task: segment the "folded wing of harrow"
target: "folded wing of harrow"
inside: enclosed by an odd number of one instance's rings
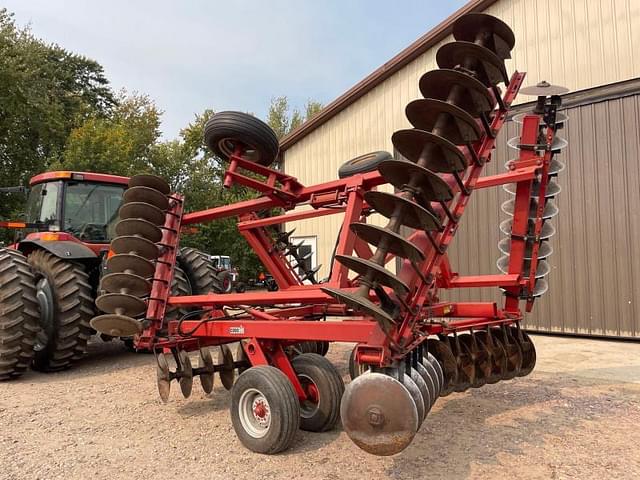
[[[205,393],[213,390],[215,372],[232,392],[231,417],[242,444],[257,452],[274,453],[288,448],[298,427],[313,431],[330,430],[340,418],[347,434],[362,450],[379,455],[394,455],[409,445],[438,397],[529,374],[537,359],[532,341],[520,327],[522,299],[528,312],[547,288],[549,241],[555,230],[549,221],[558,211],[552,200],[561,188],[552,179],[563,167],[553,156],[567,143],[554,135],[566,119],[559,112],[561,88],[542,83],[523,92],[539,97],[534,112],[514,118],[523,125],[521,135],[508,143],[519,152],[504,174],[481,176],[524,78],[524,73],[508,74],[505,65],[516,40],[509,26],[486,14],[466,14],[453,25],[454,40],[437,50],[438,69],[425,73],[418,84],[423,97],[409,103],[404,111],[413,128],[396,131],[390,138],[401,159],[377,151],[346,163],[338,180],[308,187],[270,166],[278,154],[276,135],[261,121],[240,112],[216,113],[205,127],[205,143],[228,163],[223,186],[242,185],[262,193],[259,198],[199,212],[183,214],[181,195],[170,195],[166,182],[151,176],[133,177],[120,212],[120,220],[97,305],[105,313],[92,321],[94,328],[110,335],[136,335],[137,346],[158,350],[158,387],[163,401],[169,398],[171,381],[177,380],[185,397],[190,395],[194,376],[199,377]],[[169,296],[182,226],[238,216],[238,228],[278,284],[279,291]],[[474,190],[502,186],[514,197],[503,204],[502,211],[510,217],[498,226],[506,236],[499,244],[498,274],[463,276],[454,272],[446,255]],[[318,281],[319,267],[312,267],[290,233],[278,228],[283,223],[336,214],[344,214],[328,279]],[[499,287],[505,293],[503,306],[493,302],[444,302],[439,299],[440,289]],[[323,356],[332,341],[356,343],[350,362],[351,383],[345,388],[338,370]],[[193,310],[177,320],[168,320],[165,313],[168,307]],[[388,218],[385,227],[366,222],[372,212]],[[384,183],[394,186],[395,194],[375,189]],[[198,367],[192,366],[190,351],[198,351]],[[277,215],[257,215],[276,208],[285,212]],[[219,348],[216,362],[208,347]],[[399,258],[396,272],[386,267]],[[229,346],[237,343],[235,357]]]

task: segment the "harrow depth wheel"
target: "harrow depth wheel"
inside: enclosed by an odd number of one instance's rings
[[[341,377],[333,364],[319,354],[311,353],[296,356],[291,363],[308,397],[300,406],[301,418],[300,428],[307,431],[320,432],[330,430],[334,428],[339,418],[340,404],[344,390],[344,385]]]
[[[231,413],[232,424],[239,439],[244,446],[254,452],[268,454],[278,453],[288,448],[291,444],[300,425],[300,406],[297,396],[289,379],[279,370],[270,366],[257,366],[246,370],[239,378],[232,390]]]

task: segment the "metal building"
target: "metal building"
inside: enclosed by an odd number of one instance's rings
[[[570,142],[559,158],[568,165],[559,178],[562,191],[556,200],[561,213],[556,218],[557,234],[552,240],[550,289],[527,319],[527,328],[543,331],[623,337],[640,337],[640,135],[640,0],[473,0],[324,108],[322,112],[282,140],[283,169],[306,185],[335,179],[340,165],[353,157],[376,150],[394,151],[390,138],[395,130],[410,127],[402,109],[411,100],[419,98],[418,81],[423,72],[436,68],[435,53],[441,44],[451,41],[451,25],[458,16],[471,11],[483,11],[502,19],[513,28],[517,40],[508,69],[527,71],[526,86],[544,79],[572,90],[562,100],[569,120],[560,134]],[[460,274],[496,273],[495,261],[500,255],[496,245],[499,239],[500,205],[506,196],[493,189],[476,193],[449,255]],[[314,252],[312,263],[325,265],[319,276],[326,274],[340,223],[340,216],[328,216],[296,223],[296,236]],[[487,174],[497,173],[515,153],[507,148],[506,139],[517,135],[516,125],[510,124],[503,131]],[[496,299],[499,291],[486,289],[473,298]],[[589,175],[573,175],[572,165],[580,162]],[[531,110],[531,105],[521,104],[515,110]],[[531,100],[521,95],[519,102]]]

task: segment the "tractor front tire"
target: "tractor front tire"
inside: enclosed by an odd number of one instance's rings
[[[18,377],[26,371],[34,355],[34,346],[36,335],[38,331],[38,321],[39,317],[36,296],[35,278],[24,256],[16,250],[6,249],[0,249],[0,381],[13,379]]]
[[[40,326],[35,345],[35,353],[32,366],[36,370],[47,372],[64,370],[83,357],[87,349],[87,343],[93,331],[89,323],[94,315],[94,301],[89,276],[81,264],[65,260],[42,250],[35,250],[27,258],[36,279],[36,297],[40,307]]]

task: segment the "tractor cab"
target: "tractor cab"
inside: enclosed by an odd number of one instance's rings
[[[128,181],[127,177],[100,174],[62,171],[63,172],[49,172],[33,177],[30,183],[30,191],[25,210],[25,225],[27,232],[25,240],[45,239],[49,236],[56,236],[58,240],[81,241],[94,251],[98,245],[107,245],[115,235],[114,228],[118,215],[118,211]]]

